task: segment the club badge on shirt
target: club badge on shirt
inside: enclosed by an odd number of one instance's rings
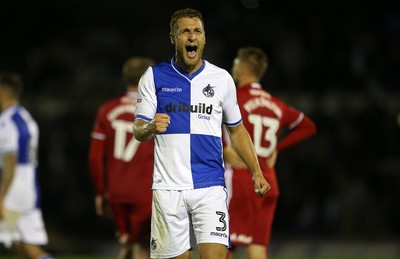
[[[216,86],[211,86],[209,83],[202,91],[205,96],[211,98],[209,97],[213,97],[215,93],[213,89]]]

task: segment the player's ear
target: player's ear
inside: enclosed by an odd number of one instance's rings
[[[172,45],[175,45],[174,37],[172,33],[169,33],[170,41]]]

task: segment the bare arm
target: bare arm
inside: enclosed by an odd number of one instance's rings
[[[252,174],[252,178],[254,185],[254,190],[258,195],[262,196],[270,189],[270,185],[265,179],[260,168],[256,154],[254,148],[252,141],[246,129],[243,124],[233,127],[227,129],[231,139],[232,145],[234,149],[241,158],[246,164]]]
[[[17,154],[15,153],[8,153],[3,156],[3,162],[2,175],[0,189],[0,220],[3,216],[4,210],[3,202],[4,204],[4,198],[8,191],[14,176],[15,169],[17,162]]]
[[[149,122],[143,121],[145,120],[137,119],[135,120],[133,126],[133,132],[136,139],[141,142],[150,140],[153,136],[155,134],[161,133],[166,131],[168,126],[170,123],[170,115],[160,113],[155,115],[154,119]]]
[[[245,169],[249,168],[247,166],[233,148],[232,146],[228,146],[224,147],[223,152],[224,160],[228,163],[235,169]],[[276,163],[278,152],[279,151],[275,150],[274,151],[271,156],[266,158],[265,162],[269,168],[274,168]]]
[[[226,146],[223,150],[223,155],[226,162],[230,164],[233,168],[238,169],[245,169],[249,168],[247,166],[239,156],[233,148],[232,146]]]

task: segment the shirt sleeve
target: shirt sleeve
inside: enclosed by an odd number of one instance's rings
[[[153,68],[150,66],[142,76],[139,82],[138,89],[138,97],[135,114],[135,119],[142,119],[146,121],[149,121],[153,119],[156,113],[157,103],[156,93],[155,88],[153,73]]]
[[[242,122],[242,117],[240,111],[240,110],[237,99],[236,88],[233,79],[229,74],[230,73],[226,72],[227,80],[226,78],[227,83],[226,92],[225,98],[223,104],[223,123],[229,127],[232,127],[238,125]]]
[[[3,154],[13,152],[17,152],[18,150],[18,130],[16,129],[16,125],[8,121],[1,126],[0,135],[0,141],[1,153]]]
[[[301,112],[291,107],[286,106],[284,112],[282,127],[286,127],[288,130],[287,134],[281,138],[277,146],[277,150],[280,151],[294,145],[311,136],[316,133],[316,127],[315,123]]]
[[[104,120],[106,115],[103,113],[103,109],[101,107],[97,115],[91,135],[91,139],[89,151],[89,168],[91,176],[96,192],[96,194],[100,195],[105,193],[105,176],[104,178],[105,170],[105,147],[106,133]]]
[[[91,141],[89,155],[89,167],[91,175],[92,181],[94,185],[96,192],[96,194],[100,195],[105,193],[105,179],[104,172],[105,168],[104,161],[105,142],[101,140],[96,139],[92,139]]]

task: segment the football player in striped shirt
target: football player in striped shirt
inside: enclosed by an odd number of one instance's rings
[[[153,178],[153,193],[151,243],[151,258],[190,258],[190,231],[192,227],[201,259],[225,259],[229,243],[229,220],[222,151],[221,130],[223,124],[227,127],[234,147],[249,167],[252,173],[247,176],[255,182],[251,189],[254,195],[262,196],[269,190],[270,186],[263,176],[249,135],[243,124],[236,97],[235,85],[231,76],[227,71],[218,67],[203,59],[202,55],[206,41],[203,19],[199,11],[189,8],[176,11],[170,18],[170,40],[175,49],[175,56],[170,60],[150,67],[142,77],[139,86],[138,101],[134,124],[135,137],[142,142],[154,138],[155,144],[155,162]]]
[[[26,258],[33,259],[48,259],[53,258],[42,247],[48,243],[48,236],[45,227],[40,206],[40,197],[39,186],[37,178],[37,169],[38,165],[37,156],[39,140],[39,129],[37,124],[31,115],[24,107],[20,105],[19,98],[22,91],[22,80],[19,74],[12,72],[4,72],[0,74],[0,103],[1,107],[0,124],[0,228],[0,243],[2,243],[7,247],[12,247]]]

